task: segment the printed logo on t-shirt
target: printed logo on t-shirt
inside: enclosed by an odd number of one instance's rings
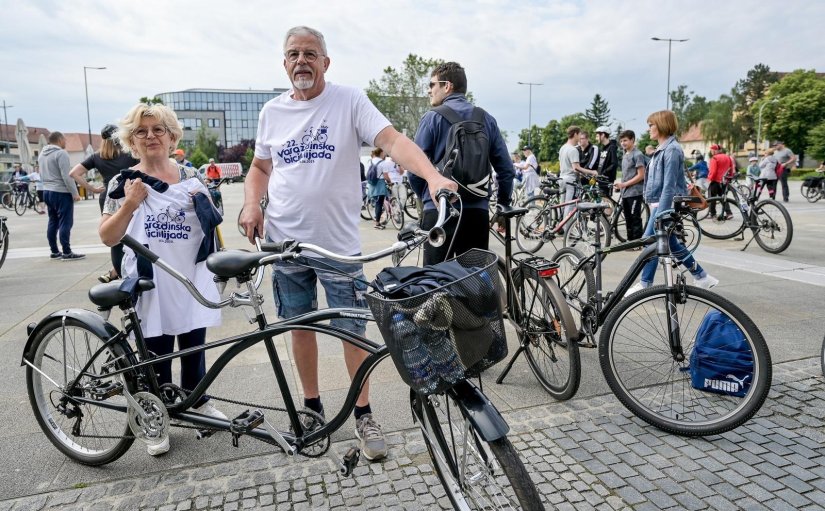
[[[185,224],[185,211],[168,206],[165,210],[157,214],[147,214],[144,225],[146,234],[148,238],[155,238],[159,241],[165,243],[173,243],[175,239],[189,239],[189,234],[191,231],[191,226]]]
[[[305,130],[299,142],[297,139],[292,139],[283,144],[282,149],[276,153],[282,160],[285,164],[298,163],[311,163],[317,160],[322,159],[331,160],[335,149],[334,145],[327,144],[329,137],[329,126],[326,125],[326,120],[323,120],[321,125],[316,128],[312,126]]]

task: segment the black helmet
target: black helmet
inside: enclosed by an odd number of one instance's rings
[[[704,160],[704,156],[700,153],[697,153],[695,157],[697,161],[701,161]]]
[[[108,124],[103,127],[101,131],[101,135],[104,140],[109,139],[110,139],[117,130],[118,129],[116,125],[110,124]]]

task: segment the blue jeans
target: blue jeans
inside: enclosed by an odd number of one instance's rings
[[[192,391],[203,378],[206,372],[205,365],[205,355],[203,351],[191,355],[180,357],[181,371],[181,388]],[[158,356],[166,355],[174,352],[175,335],[162,335],[145,339],[147,349]],[[180,350],[205,344],[206,328],[199,328],[186,333],[177,335],[178,346]],[[152,365],[157,375],[159,384],[172,383],[171,360]],[[205,403],[208,399],[201,398],[194,406],[198,407]]]
[[[695,278],[703,278],[707,274],[689,253],[685,246],[672,234],[669,240],[670,249],[673,255],[680,263],[686,267]],[[645,265],[641,274],[641,281],[644,285],[648,286],[653,283],[658,263],[658,258],[654,258]],[[655,219],[658,208],[651,208],[650,215],[643,237],[649,236],[655,234]]]
[[[313,268],[308,268],[287,262],[276,263],[273,269],[273,286],[274,298],[280,318],[286,319],[317,310],[317,280],[322,283],[329,308],[368,308],[365,296],[367,289],[362,263],[343,263],[324,258],[302,258],[301,263],[305,262]],[[366,320],[346,318],[335,318],[329,323],[334,327],[340,328],[358,335],[364,335],[366,328]],[[330,265],[346,274],[346,275],[325,271]]]
[[[59,232],[59,240],[63,250],[63,254],[71,254],[70,239],[70,234],[73,224],[73,218],[74,202],[72,194],[68,193],[49,191],[44,191],[44,201],[47,207],[48,217],[47,234],[47,238],[52,254],[56,254],[60,253],[57,242]]]

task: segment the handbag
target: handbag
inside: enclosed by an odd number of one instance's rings
[[[708,203],[701,191],[698,187],[691,183],[688,187],[688,191],[690,196],[699,198],[701,202],[697,203],[691,203],[690,208],[694,211],[701,211],[707,209]]]

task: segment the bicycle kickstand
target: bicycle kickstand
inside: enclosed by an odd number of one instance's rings
[[[496,380],[496,384],[501,384],[511,369],[514,364],[516,360],[519,356],[526,348],[524,344],[520,344],[519,347],[510,360],[504,370]]]
[[[740,251],[745,251],[748,247],[754,240],[756,236],[756,233],[752,232],[751,233],[752,235],[751,240],[749,240],[746,244]],[[744,234],[743,232],[743,238],[742,238],[744,241]]]

